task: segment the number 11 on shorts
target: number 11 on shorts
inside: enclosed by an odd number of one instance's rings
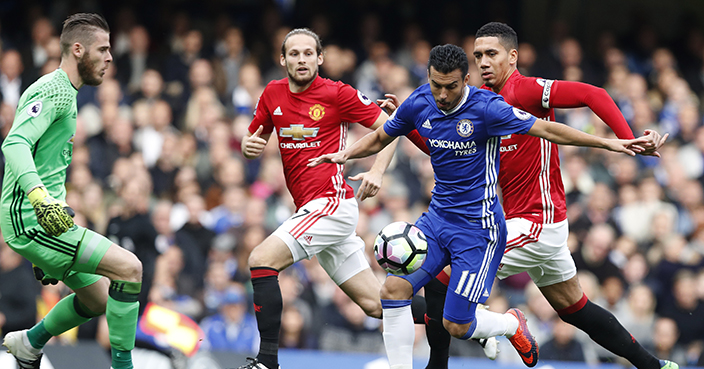
[[[465,286],[465,281],[467,282],[463,292],[460,294],[464,297],[468,296],[472,285],[476,277],[476,273],[469,274],[468,269],[461,272],[461,276],[456,289],[454,293],[459,294],[462,290],[463,286]],[[470,279],[467,279],[468,274]]]

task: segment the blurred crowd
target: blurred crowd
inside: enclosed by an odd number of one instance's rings
[[[282,25],[266,30],[268,44],[254,48],[234,21],[225,16],[199,29],[187,13],[178,13],[159,46],[151,41],[154,35],[127,10],[111,20],[113,63],[100,87],[85,86],[78,92],[78,121],[67,185],[67,202],[76,212],[75,223],[98,231],[139,256],[144,266],[143,308],[149,301],[183,313],[198,322],[206,334],[203,349],[256,352],[259,337],[253,316],[247,259],[250,251],[296,210],[286,187],[274,135],[260,160],[244,160],[239,149],[260,95],[268,81],[287,77],[278,62],[282,40],[291,27]],[[646,29],[626,48],[607,32],[599,37],[597,57],[588,57],[579,40],[558,33],[546,49],[520,43],[518,69],[525,75],[587,82],[604,87],[619,106],[637,137],[647,128],[671,135],[659,158],[626,156],[593,149],[566,147],[560,148],[571,234],[568,242],[579,270],[581,284],[589,298],[614,313],[635,338],[659,357],[683,364],[704,365],[704,189],[704,131],[701,106],[704,89],[704,32],[690,32],[681,48],[658,44],[656,35]],[[349,83],[374,100],[392,92],[402,100],[425,81],[428,53],[435,43],[453,43],[464,47],[472,61],[473,36],[448,29],[440,39],[428,39],[418,24],[406,25],[398,42],[390,43],[380,38],[380,16],[366,16],[356,45],[326,42],[331,20],[318,16],[308,26],[321,35],[326,50],[321,76]],[[281,347],[383,353],[380,321],[369,318],[337,288],[314,259],[298,263],[279,275],[284,302]],[[412,222],[427,208],[434,180],[429,158],[403,138],[378,195],[361,203],[357,233],[365,240],[371,264],[382,280],[385,276],[372,257],[374,237],[383,226],[398,219]],[[488,306],[503,313],[509,306],[522,306],[541,348],[541,358],[595,362],[617,360],[561,321],[526,275],[519,275],[497,283]],[[59,24],[37,14],[24,43],[0,32],[0,138],[8,133],[21,92],[38,77],[59,67]],[[31,266],[2,243],[0,250],[0,332],[31,327],[42,313],[68,291],[62,285],[41,287],[32,277]],[[557,111],[557,121],[600,136],[614,135],[588,108]],[[107,345],[106,325],[98,319],[58,341],[89,337]],[[482,356],[481,348],[473,343],[454,340],[451,355]],[[349,176],[369,169],[374,158],[353,161],[346,169]],[[350,125],[350,144],[369,131],[359,125]],[[422,325],[418,326],[418,355],[426,352]],[[482,85],[476,67],[470,64],[471,85]],[[508,348],[499,357],[512,360]]]

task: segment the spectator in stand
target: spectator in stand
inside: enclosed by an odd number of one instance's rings
[[[50,56],[47,51],[47,45],[55,34],[55,29],[49,18],[42,16],[36,18],[32,24],[31,29],[31,43],[24,53],[23,58],[23,63],[27,69],[27,74],[26,76],[29,81],[33,81],[40,76],[39,72]]]
[[[594,185],[586,199],[584,206],[584,211],[581,212],[580,216],[570,222],[570,231],[576,234],[580,240],[584,240],[592,227],[599,224],[607,224],[614,229],[616,226],[612,211],[615,203],[615,197],[613,192],[606,183],[599,182]]]
[[[245,40],[242,29],[238,27],[229,27],[225,32],[223,43],[224,49],[218,54],[219,62],[219,66],[222,70],[226,79],[226,95],[229,96],[240,83],[240,69],[250,57],[250,53],[245,44]]]
[[[580,249],[572,255],[578,271],[589,271],[595,275],[602,286],[609,277],[623,278],[622,274],[618,267],[611,262],[608,256],[615,240],[615,232],[611,226],[603,224],[597,224],[591,227]]]
[[[195,61],[202,57],[203,41],[203,36],[200,30],[192,29],[185,33],[183,37],[179,39],[178,45],[172,45],[172,52],[166,61],[164,68],[164,79],[170,83],[175,82],[180,84],[180,90],[185,90],[189,88],[188,74],[190,68]],[[176,89],[177,84],[172,88]]]
[[[319,349],[325,351],[350,352],[365,352],[378,354],[384,352],[384,347],[382,335],[379,329],[380,321],[375,319],[369,319],[361,308],[356,304],[340,289],[336,289],[333,298],[333,303],[323,310],[322,320],[328,323],[321,329],[319,341]]]
[[[149,168],[153,167],[161,156],[166,134],[171,134],[178,135],[179,133],[172,124],[173,117],[170,105],[165,100],[157,100],[150,104],[142,100],[134,104],[134,110],[136,114],[138,107],[143,108],[146,112],[148,121],[134,132],[134,142],[135,146],[143,155],[145,165]]]
[[[585,362],[585,355],[582,345],[575,337],[576,328],[570,325],[558,318],[554,318],[552,333],[552,338],[541,345],[541,359],[546,360],[552,360]]]
[[[252,314],[248,313],[247,308],[247,299],[245,295],[244,287],[240,283],[232,282],[224,294],[217,314],[205,318],[201,323],[205,336],[203,348],[213,351],[229,351],[243,353],[249,353],[256,352],[259,348],[259,333],[256,327],[256,320]]]
[[[624,234],[632,238],[641,245],[652,241],[653,237],[651,225],[653,217],[657,214],[664,214],[672,216],[671,220],[676,218],[677,212],[676,208],[673,204],[663,201],[663,190],[654,177],[646,177],[639,182],[638,189],[639,201],[631,205],[624,206],[621,211],[619,228],[623,231]]]
[[[556,316],[556,312],[534,284],[527,284],[524,292],[527,309],[524,311],[527,321],[528,328],[535,338],[536,341],[540,347],[552,337],[552,331],[554,323],[554,319]]]
[[[143,264],[143,292],[139,295],[140,307],[143,311],[148,301],[148,295],[154,276],[154,266],[156,259],[159,254],[155,246],[158,233],[152,223],[148,213],[149,201],[149,196],[151,192],[151,184],[149,176],[145,173],[133,173],[133,177],[121,188],[119,192],[122,208],[120,214],[109,221],[106,236],[136,255]]]
[[[107,210],[103,187],[97,181],[92,181],[81,191],[83,207],[82,212],[85,216],[92,229],[102,234],[106,233],[109,216]]]
[[[34,79],[27,78],[22,75],[24,68],[22,60],[18,51],[14,50],[5,50],[0,57],[0,93],[3,103],[15,109],[19,101],[21,93],[25,90]]]
[[[320,66],[320,74],[325,78],[342,81],[343,83],[352,84],[354,79],[353,74],[355,67],[355,58],[354,53],[347,49],[343,49],[341,46],[334,44],[328,44],[325,48],[324,54],[327,62]]]
[[[176,246],[172,246],[157,257],[154,268],[155,268],[153,283],[148,296],[149,301],[184,314],[196,320],[202,318],[203,308],[201,302],[194,296],[201,296],[202,290],[195,285],[199,283],[203,285],[203,279],[196,281],[190,276],[184,272],[184,255],[180,248]]]
[[[234,227],[238,227],[242,225],[244,221],[244,211],[247,201],[247,191],[241,186],[234,185],[225,188],[222,195],[222,204],[214,208],[210,211],[212,218],[212,229],[215,233],[220,234],[224,233]]]
[[[645,347],[652,347],[653,343],[653,339],[652,334],[656,317],[655,312],[655,298],[653,292],[647,285],[641,284],[630,285],[629,292],[627,298],[627,308],[615,314],[624,327]]]
[[[369,44],[368,56],[357,68],[355,73],[356,87],[366,95],[373,101],[384,97],[384,92],[379,82],[380,77],[394,64],[391,58],[391,50],[387,43],[380,41],[376,41]],[[427,58],[424,62],[424,69],[427,62]]]
[[[234,107],[235,114],[240,115],[238,114],[250,115],[254,111],[256,103],[264,89],[261,73],[259,67],[253,63],[246,63],[239,69],[239,84],[232,90],[232,103]]]
[[[188,220],[175,234],[176,243],[183,251],[186,264],[186,268],[193,279],[195,289],[202,288],[205,273],[206,261],[215,233],[203,226],[207,215],[203,198],[198,194],[194,194],[184,198],[184,203],[188,212]]]
[[[117,70],[116,78],[126,89],[129,95],[136,93],[140,88],[142,77],[146,70],[157,67],[158,63],[154,54],[150,53],[150,36],[146,28],[141,25],[135,25],[129,31],[129,48],[127,52],[115,59],[115,66]]]
[[[235,281],[246,282],[250,280],[250,275],[248,265],[248,259],[253,249],[266,238],[268,231],[260,224],[246,224],[236,230],[237,238],[237,245],[235,249],[235,255],[237,262],[237,269],[234,277],[233,278]],[[251,199],[248,203],[252,203]]]
[[[677,343],[686,349],[691,354],[698,358],[701,353],[704,342],[704,320],[700,318],[704,315],[704,302],[697,295],[695,274],[689,270],[681,270],[675,276],[672,287],[674,299],[671,301],[660,301],[663,306],[661,315],[671,319],[676,323],[679,334]]]
[[[139,101],[144,101],[150,104],[163,98],[164,82],[162,75],[157,69],[148,69],[143,72],[139,86],[139,90],[135,91],[130,97],[130,99],[133,103]]]
[[[683,347],[678,343],[679,333],[676,322],[669,318],[661,317],[656,319],[652,333],[653,341],[653,346],[649,349],[655,355],[666,360],[675,361],[682,363],[687,363],[687,353],[684,347]]]
[[[210,260],[206,274],[203,293],[203,303],[206,315],[211,315],[216,314],[219,308],[222,304],[231,282],[230,276],[227,270],[225,263],[217,260]]]
[[[287,26],[279,26],[271,35],[269,46],[268,54],[263,57],[260,63],[261,67],[262,81],[271,81],[286,78],[287,74],[286,69],[280,65],[280,58],[281,52],[280,47],[283,43],[285,37],[291,30],[291,28]]]
[[[317,349],[316,337],[310,332],[310,328],[312,317],[309,311],[302,309],[300,305],[294,304],[290,304],[283,307],[282,316],[282,323],[279,340],[281,347],[297,349]]]

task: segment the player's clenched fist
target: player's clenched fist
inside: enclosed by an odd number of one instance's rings
[[[244,136],[242,144],[242,151],[245,158],[250,159],[260,156],[263,151],[267,141],[260,137],[260,135],[263,130],[263,126],[260,125],[256,131],[250,136]]]

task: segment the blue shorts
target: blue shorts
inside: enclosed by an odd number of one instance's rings
[[[452,268],[444,310],[444,318],[455,323],[464,324],[471,322],[474,317],[472,303],[483,303],[489,297],[498,268],[505,250],[507,233],[505,221],[502,213],[497,213],[495,217],[496,222],[490,228],[482,228],[481,221],[447,213],[441,215],[431,211],[422,214],[415,224],[424,232],[428,243],[428,255],[421,269],[407,276],[400,276],[412,284],[414,294],[441,271],[446,265],[451,264]]]

